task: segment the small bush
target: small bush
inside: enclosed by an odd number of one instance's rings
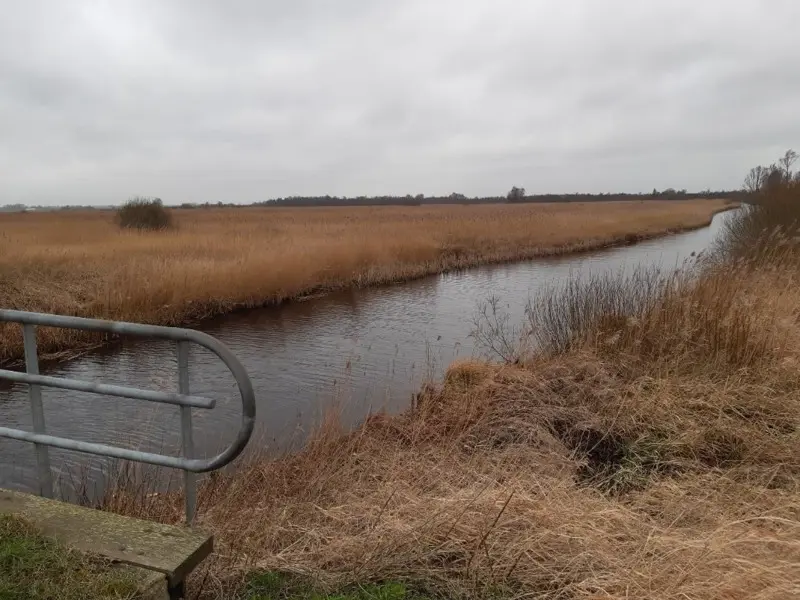
[[[134,197],[125,202],[117,211],[116,220],[120,228],[157,231],[173,228],[172,216],[169,210],[164,207],[160,198]]]

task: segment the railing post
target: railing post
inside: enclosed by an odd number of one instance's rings
[[[46,445],[34,443],[36,455],[38,472],[39,494],[47,498],[53,498],[53,487],[48,448]],[[28,374],[38,375],[39,371],[37,350],[36,327],[30,324],[23,324],[23,335],[26,370]],[[44,412],[41,393],[41,386],[37,384],[29,384],[29,396],[31,407],[34,433],[45,434],[46,432]]]
[[[187,525],[192,525],[195,515],[197,499],[196,480],[196,474],[188,470],[184,470],[185,513]],[[189,366],[188,362],[189,346],[188,342],[179,341],[177,345],[177,354],[179,389],[180,394],[189,395]],[[185,405],[180,408],[181,414],[182,453],[185,458],[192,458],[194,453],[193,440],[191,407]]]

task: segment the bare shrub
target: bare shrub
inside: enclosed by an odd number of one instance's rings
[[[173,228],[173,220],[171,212],[163,206],[162,199],[142,197],[137,196],[130,199],[117,210],[116,221],[120,228],[157,231]]]
[[[538,349],[550,353],[561,353],[576,349],[585,343],[590,335],[615,323],[624,325],[631,317],[640,316],[657,304],[669,282],[657,268],[638,268],[629,274],[622,272],[572,277],[560,286],[550,286],[529,300],[526,311],[530,331]]]
[[[498,297],[490,297],[487,301],[479,306],[473,318],[473,328],[470,335],[476,342],[479,348],[487,354],[489,358],[502,360],[507,363],[518,363],[528,351],[527,342],[529,337],[526,328],[518,326],[511,322],[509,314],[504,310]]]
[[[725,223],[723,234],[715,249],[717,256],[724,259],[733,258],[743,258],[769,262],[775,251],[789,245],[796,246],[800,235],[800,183],[792,170],[792,166],[798,155],[789,149],[777,163],[767,167],[758,167],[752,170],[746,179],[744,184],[750,203]]]

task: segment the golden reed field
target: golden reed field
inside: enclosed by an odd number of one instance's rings
[[[488,346],[508,351],[501,361],[466,360],[451,365],[442,381],[424,385],[411,410],[401,415],[374,415],[353,432],[344,432],[331,414],[301,451],[285,456],[253,455],[234,470],[204,479],[199,492],[198,526],[215,533],[215,552],[189,583],[192,598],[241,600],[378,600],[513,599],[786,600],[800,597],[800,247],[800,183],[787,195],[775,194],[726,223],[722,242],[696,263],[703,270],[660,275],[653,270],[581,278],[533,297],[526,321],[517,331],[491,321],[476,324]],[[105,509],[175,524],[182,520],[182,493],[154,494],[145,479],[121,468],[101,504]],[[535,338],[537,351],[531,352],[525,338]]]
[[[199,491],[198,525],[214,533],[216,551],[190,582],[190,593],[204,599],[370,600],[519,599],[780,600],[800,597],[800,229],[800,182],[785,193],[771,193],[727,223],[722,241],[698,265],[702,270],[661,275],[649,269],[626,275],[590,276],[532,298],[522,336],[487,322],[481,338],[491,346],[514,350],[498,363],[470,360],[452,364],[442,381],[424,386],[410,411],[400,415],[374,415],[352,433],[343,432],[332,414],[300,452],[283,457],[253,456],[231,472],[206,478]],[[121,469],[101,504],[105,509],[177,524],[182,519],[182,493],[152,494],[146,479]],[[574,207],[524,207],[518,215],[541,211],[555,221],[580,222]],[[531,353],[524,337],[535,337],[538,351]],[[631,223],[645,216],[630,211]],[[604,207],[580,207],[588,213]]]
[[[191,576],[189,598],[236,600],[485,600],[518,599],[780,600],[800,597],[800,208],[800,183],[754,194],[755,204],[727,223],[720,243],[689,272],[589,276],[532,297],[526,323],[514,330],[490,321],[477,323],[478,339],[506,354],[498,363],[475,359],[451,364],[443,380],[423,386],[411,410],[399,415],[373,415],[354,431],[343,431],[332,413],[298,453],[275,457],[254,451],[231,470],[202,479],[196,524],[215,535],[215,553]],[[222,211],[178,213],[180,229],[171,233],[136,235],[116,233],[108,215],[72,215],[76,226],[56,235],[53,215],[16,215],[3,242],[30,270],[13,297],[44,309],[67,297],[71,310],[173,321],[332,287],[389,281],[468,264],[584,248],[704,223],[722,202],[654,204]],[[98,504],[103,509],[170,523],[182,522],[182,492],[158,493],[152,472],[119,464]],[[61,241],[48,249],[46,232]],[[6,273],[21,266],[5,260]]]
[[[726,206],[721,200],[405,207],[191,209],[174,211],[176,230],[143,233],[119,230],[111,211],[0,214],[0,307],[178,326],[239,308],[259,306],[322,291],[400,281],[482,263],[514,260],[600,247],[708,224],[712,215]],[[57,358],[99,342],[88,334],[58,330],[41,330],[39,340],[42,354]],[[19,327],[0,326],[0,364],[17,361],[22,355]]]

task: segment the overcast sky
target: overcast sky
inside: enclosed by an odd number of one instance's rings
[[[748,167],[773,160],[788,147],[800,148],[800,2],[793,0],[430,0],[77,1],[0,0],[0,202],[115,204],[134,194],[160,196],[168,203],[216,201],[252,202],[287,195],[437,194],[500,195],[516,184],[531,193],[637,191],[674,187],[694,190],[738,187]]]

